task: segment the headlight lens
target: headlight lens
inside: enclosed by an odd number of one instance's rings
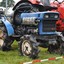
[[[55,15],[54,18],[58,18],[58,15]]]
[[[49,18],[49,15],[45,15],[45,18]]]
[[[55,19],[59,18],[60,17],[56,14],[45,14],[44,18],[47,19],[52,19],[50,18]]]

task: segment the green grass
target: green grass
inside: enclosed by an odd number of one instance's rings
[[[0,64],[23,64],[21,63],[31,61],[33,60],[28,57],[20,56],[18,50],[18,44],[16,44],[16,41],[12,46],[13,50],[5,52],[1,51],[0,52]],[[52,57],[57,57],[61,55],[58,54],[51,54],[47,52],[47,49],[41,48],[40,49],[39,58],[37,59],[44,59]],[[37,64],[64,64],[64,59],[58,59],[60,60],[49,61],[38,63],[34,63]]]

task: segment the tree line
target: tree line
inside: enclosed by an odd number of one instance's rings
[[[15,2],[12,0],[8,0],[7,5],[9,7],[13,5],[14,5]],[[2,2],[0,2],[0,6],[6,7],[6,0],[2,0]]]

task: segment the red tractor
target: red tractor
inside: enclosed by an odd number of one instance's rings
[[[56,1],[53,1],[51,4],[51,6],[53,6],[57,7],[57,9],[52,11],[58,11],[60,15],[60,21],[59,19],[56,23],[57,29],[57,31],[63,32],[64,30],[64,1],[59,2],[61,1],[60,0]]]

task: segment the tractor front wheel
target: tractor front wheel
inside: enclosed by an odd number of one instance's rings
[[[23,37],[21,40],[20,45],[19,43],[19,48],[21,55],[31,57],[29,58],[36,59],[34,58],[38,57],[39,50],[38,49],[38,45],[35,45],[38,43],[36,43],[32,41],[31,41],[29,37]]]

